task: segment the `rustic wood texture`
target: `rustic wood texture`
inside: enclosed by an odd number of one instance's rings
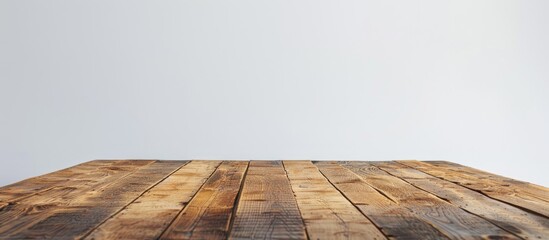
[[[436,178],[420,171],[395,162],[383,162],[373,164],[392,175],[400,178],[416,187],[439,197],[467,211],[482,217],[494,224],[518,236],[528,239],[541,239],[545,236],[549,236],[549,219],[523,211],[513,206],[488,198],[481,194],[453,183]]]
[[[375,226],[370,220],[366,217],[334,187],[319,171],[310,161],[283,161],[293,189],[306,226],[308,231],[309,238],[314,239],[387,239]]]
[[[220,163],[220,161],[193,161],[175,172],[163,181],[142,195],[120,212],[108,220],[89,235],[87,239],[118,239],[125,238],[138,239],[140,238],[153,239],[157,238],[174,218],[187,204],[203,184],[211,175]]]
[[[281,161],[252,161],[250,163],[238,205],[230,237],[233,239],[306,239],[306,233],[302,218],[292,191],[290,183]]]
[[[480,171],[458,165],[452,165],[442,162],[433,162],[429,163],[417,161],[399,161],[401,163],[442,179],[459,184],[463,187],[478,191],[492,198],[502,201],[547,217],[549,217],[549,200],[547,188],[532,184],[514,180],[510,181],[496,175],[487,173],[480,174]]]
[[[161,239],[226,239],[228,235],[230,223],[235,206],[237,195],[239,194],[241,184],[248,166],[248,162],[240,161],[234,161],[232,162],[223,162],[217,169],[195,196],[167,229],[161,237]]]
[[[369,184],[396,202],[412,210],[419,217],[432,225],[446,235],[454,239],[480,239],[487,238],[510,239],[516,239],[513,235],[489,222],[441,199],[433,195],[419,189],[399,178],[393,176],[368,163],[350,163],[344,165],[364,179]]]
[[[316,164],[324,175],[331,181],[334,186],[338,189],[362,212],[371,219],[374,224],[378,226],[385,235],[395,238],[406,238],[409,236],[422,236],[423,239],[445,239],[449,238],[430,224],[417,216],[409,209],[405,205],[399,204],[388,197],[379,192],[368,184],[358,175],[334,162],[317,162]]]
[[[549,188],[497,175],[446,161],[393,161],[375,162],[353,161],[221,161],[95,160],[9,185],[0,188],[0,239],[549,239]]]

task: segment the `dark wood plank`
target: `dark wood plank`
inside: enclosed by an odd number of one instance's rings
[[[487,197],[484,195],[461,186],[432,176],[418,170],[406,166],[396,162],[381,162],[374,165],[391,174],[398,177],[415,186],[439,197],[467,211],[480,216],[494,224],[525,239],[541,239],[545,236],[549,236],[549,219],[527,212],[515,207]]]
[[[97,228],[86,239],[157,239],[178,214],[187,204],[203,184],[211,175],[222,161],[192,161],[175,172],[163,181],[145,193]]]
[[[417,214],[417,216],[425,221],[430,223],[446,235],[454,239],[482,239],[487,238],[510,239],[518,239],[516,236],[477,216],[469,213],[435,196],[413,186],[401,179],[393,176],[366,162],[345,162],[343,165],[362,177],[367,183],[398,203],[407,207]]]
[[[41,217],[38,221],[33,221],[24,231],[20,231],[8,233],[7,238],[24,239],[46,238],[55,239],[68,239],[81,238],[101,223],[137,198],[145,191],[182,166],[186,162],[182,161],[156,161],[148,165],[142,167],[124,177],[97,188],[81,193],[76,196],[70,194],[70,201],[64,201],[64,205],[58,205],[52,206],[52,208],[45,217]],[[70,192],[74,189],[68,188],[60,190]],[[60,195],[68,196],[67,194],[61,193]],[[0,231],[3,235],[7,232]],[[31,215],[33,210],[37,209],[31,209]],[[27,221],[21,222],[27,224]],[[51,207],[46,205],[46,208]]]
[[[428,162],[412,161],[398,161],[398,162],[410,167],[412,167],[431,175],[460,185],[480,192],[492,198],[530,211],[549,218],[549,203],[545,201],[538,196],[532,195],[520,189],[520,188],[505,182],[500,182],[481,176],[483,175],[477,176],[472,173],[466,173],[462,170],[454,170],[449,167],[443,167],[432,164]]]
[[[54,214],[59,209],[68,206],[70,202],[88,191],[106,186],[119,179],[124,177],[142,167],[153,163],[154,161],[95,161],[87,165],[90,171],[82,172],[73,176],[73,171],[66,173],[62,171],[56,172],[55,176],[62,178],[71,177],[61,182],[56,186],[43,190],[39,190],[34,194],[29,194],[12,199],[9,204],[0,210],[0,238],[6,237],[20,232]],[[11,192],[12,189],[5,190]],[[6,197],[9,193],[4,195]]]
[[[184,209],[162,235],[160,239],[224,239],[228,237],[229,226],[238,193],[248,165],[248,161],[224,161],[217,169]]]
[[[423,220],[418,217],[404,205],[401,205],[388,198],[370,186],[360,177],[350,170],[341,166],[335,162],[330,162],[325,161],[321,162],[315,162],[315,164],[328,180],[338,189],[376,225],[379,227],[384,234],[392,239],[408,239],[412,236],[421,236],[422,239],[450,239],[443,234],[429,223]]]
[[[246,176],[242,190],[230,236],[231,239],[307,239],[303,221],[285,171],[280,161],[251,161]]]
[[[376,227],[371,221],[367,218],[335,188],[331,184],[310,161],[283,161],[286,170],[300,210],[306,226],[308,235],[310,239],[387,239]]]

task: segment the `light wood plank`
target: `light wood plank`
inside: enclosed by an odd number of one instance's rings
[[[11,202],[39,193],[46,191],[55,187],[65,186],[73,183],[70,181],[85,179],[89,179],[90,174],[93,174],[99,172],[103,173],[103,172],[114,164],[120,164],[120,161],[95,160],[80,164],[64,169],[43,175],[23,180],[6,186],[0,187],[0,202],[5,202],[3,203]],[[138,163],[146,163],[146,161],[140,162]],[[124,162],[127,164],[130,162],[126,161]]]
[[[183,165],[185,161],[156,161],[148,165],[142,167],[122,178],[96,189],[80,193],[76,196],[70,194],[70,201],[65,201],[65,204],[53,206],[46,216],[41,218],[23,231],[16,232],[15,234],[9,234],[7,238],[24,239],[46,238],[55,239],[68,239],[81,238],[101,223],[138,197],[146,190]],[[71,192],[70,188],[61,190]],[[68,194],[60,193],[62,195],[69,196]]]
[[[386,237],[354,206],[336,189],[328,181],[310,161],[284,161],[284,166],[287,172],[293,191],[296,196],[297,203],[307,228],[307,232],[310,239],[386,239]]]
[[[428,161],[429,164],[448,169],[451,169],[452,172],[456,172],[472,176],[473,177],[479,178],[494,184],[500,185],[508,189],[511,189],[521,195],[525,195],[530,197],[534,199],[538,199],[546,203],[549,203],[549,188],[538,185],[531,183],[509,178],[484,171],[454,163],[446,161]]]
[[[421,236],[422,239],[450,239],[443,234],[429,223],[419,218],[411,211],[403,205],[398,204],[385,196],[370,186],[360,177],[350,170],[341,166],[336,162],[322,161],[324,162],[315,162],[315,164],[328,180],[337,188],[375,224],[379,227],[384,234],[392,239],[408,239],[412,236]]]
[[[230,237],[232,239],[307,239],[303,221],[285,171],[280,161],[251,161],[248,169],[235,216]]]
[[[469,212],[473,213],[482,217],[494,224],[525,239],[541,239],[545,236],[549,236],[549,219],[533,214],[524,211],[515,207],[487,197],[484,195],[461,186],[432,176],[420,171],[395,162],[383,162],[372,164],[395,176],[399,177],[409,183],[441,198]]]
[[[367,183],[383,193],[400,204],[405,206],[417,214],[417,216],[425,221],[430,223],[446,235],[454,239],[482,239],[487,238],[510,239],[518,239],[517,237],[487,221],[475,215],[469,213],[463,210],[411,185],[399,178],[393,176],[366,162],[345,162],[343,166],[348,168],[363,178]]]
[[[52,215],[61,208],[66,207],[76,197],[80,196],[88,191],[108,185],[115,181],[128,175],[140,168],[153,163],[155,161],[94,161],[89,164],[82,164],[89,168],[89,170],[73,176],[73,171],[66,173],[62,171],[54,173],[61,178],[69,177],[57,186],[42,190],[40,190],[36,193],[18,197],[12,200],[0,210],[0,238],[15,234],[22,231]],[[11,192],[11,189],[7,190]]]
[[[235,203],[244,175],[248,165],[248,161],[224,161],[217,169],[184,209],[162,235],[160,239],[224,239],[228,237],[229,226]]]
[[[211,175],[222,161],[192,161],[175,172],[163,181],[149,190],[114,216],[101,225],[90,234],[86,239],[156,239],[187,204],[203,184]]]
[[[491,180],[487,178],[453,170],[448,167],[443,167],[432,164],[428,162],[412,161],[397,161],[400,163],[412,167],[429,174],[448,181],[456,183],[467,188],[482,192],[484,194],[492,198],[530,211],[549,218],[549,204],[536,196],[533,196],[509,184]]]

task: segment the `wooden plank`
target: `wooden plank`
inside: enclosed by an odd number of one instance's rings
[[[47,238],[56,239],[68,239],[81,238],[101,223],[138,197],[145,191],[157,183],[184,164],[184,161],[157,161],[140,168],[124,177],[97,188],[74,195],[74,189],[68,188],[58,189],[63,191],[67,191],[71,194],[60,192],[60,196],[70,196],[70,199],[61,201],[62,205],[53,205],[49,211],[41,211],[38,209],[40,213],[45,212],[46,216],[40,215],[39,221],[32,221],[31,226],[27,226],[24,231],[10,232],[7,236],[5,231],[0,230],[4,236],[8,238],[23,239]],[[53,197],[54,201],[59,198]],[[23,223],[28,223],[24,219]],[[31,215],[34,207],[29,215]]]
[[[61,173],[62,177],[73,176],[65,180],[57,186],[38,191],[37,193],[19,197],[12,200],[0,210],[0,238],[15,234],[24,230],[36,223],[54,214],[60,208],[67,206],[74,198],[83,194],[87,191],[109,185],[113,182],[130,174],[134,171],[142,167],[153,163],[155,161],[93,161],[91,169],[96,171],[82,172],[74,176],[70,173],[58,172],[55,174]]]
[[[494,174],[488,172],[465,166],[459,164],[446,161],[428,161],[429,164],[448,169],[451,169],[452,172],[458,172],[464,174],[469,175],[476,178],[484,179],[485,181],[489,181],[494,184],[502,185],[504,187],[508,189],[512,189],[521,195],[526,195],[533,198],[536,198],[549,204],[549,188],[527,182],[517,180]]]
[[[54,187],[64,186],[68,183],[71,184],[71,181],[80,179],[87,178],[90,173],[100,172],[104,169],[109,168],[112,164],[116,164],[120,163],[116,161],[96,160],[76,165],[71,167],[36,177],[31,178],[12,184],[0,188],[0,201],[5,203],[18,200],[50,189]]]
[[[184,209],[162,235],[160,239],[226,239],[228,235],[230,221],[234,208],[237,196],[248,165],[248,161],[224,161],[217,169]]]
[[[246,176],[231,231],[230,239],[307,239],[303,221],[285,171],[280,161],[251,161]]]
[[[489,198],[484,195],[461,186],[432,176],[420,171],[395,162],[383,162],[372,164],[393,175],[396,176],[421,189],[437,196],[467,211],[480,216],[494,224],[516,235],[526,239],[541,239],[546,236],[549,236],[549,219],[527,212],[512,206],[493,199]]]
[[[533,201],[538,201],[549,205],[549,188],[526,182],[508,178],[476,169],[458,164],[445,161],[429,161],[428,163],[435,166],[446,169],[454,173],[476,179],[482,179],[487,184],[494,185],[504,189],[508,192],[512,192]]]
[[[477,216],[467,212],[434,196],[411,185],[399,178],[393,176],[365,162],[345,162],[343,165],[362,177],[367,183],[400,204],[405,206],[417,214],[418,217],[432,224],[443,233],[453,239],[482,239],[487,238],[510,239],[518,239],[517,237],[489,222]]]
[[[222,161],[192,161],[172,174],[163,181],[145,193],[97,228],[86,239],[157,239],[177,215],[187,204],[203,184],[211,175]]]
[[[450,239],[443,234],[429,223],[423,220],[403,205],[398,204],[382,194],[370,186],[360,177],[350,170],[341,166],[335,162],[330,162],[324,161],[322,162],[315,162],[315,164],[327,179],[372,221],[375,225],[379,227],[384,234],[392,239],[408,239],[412,236],[421,236],[422,239]]]
[[[472,173],[466,173],[463,171],[459,171],[453,170],[448,167],[443,167],[432,164],[428,162],[412,161],[398,161],[398,162],[410,167],[417,169],[431,175],[460,185],[473,190],[479,191],[492,198],[530,211],[537,214],[547,217],[549,217],[549,203],[541,199],[537,196],[533,196],[523,191],[518,187],[513,186],[508,183],[503,183],[480,176],[476,176]]]
[[[336,189],[332,185],[319,171],[316,166],[309,161],[283,161],[287,173],[300,210],[306,226],[308,235],[310,239],[386,239],[386,237],[354,206]]]

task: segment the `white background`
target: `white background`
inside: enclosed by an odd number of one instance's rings
[[[5,184],[93,159],[110,158],[199,159],[353,159],[376,160],[407,159],[442,159],[549,186],[549,0],[474,0],[442,1],[438,0],[330,1],[322,0],[150,1],[0,0],[0,186]]]

